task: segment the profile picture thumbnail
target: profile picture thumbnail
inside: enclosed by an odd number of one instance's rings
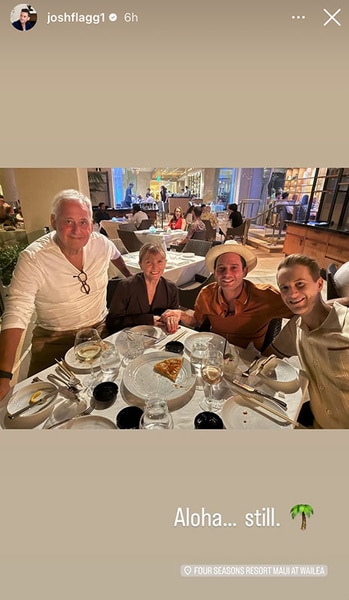
[[[19,31],[27,31],[32,29],[36,25],[37,19],[37,13],[33,6],[28,4],[18,4],[12,9],[10,17],[11,22],[13,27]]]

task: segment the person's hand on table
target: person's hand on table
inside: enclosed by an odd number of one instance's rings
[[[181,316],[181,310],[175,310],[177,309],[172,310],[170,309],[166,311],[161,315],[161,320],[166,326],[167,332],[171,334],[175,333],[178,329]]]
[[[155,326],[162,330],[162,331],[166,331],[166,324],[162,321],[160,316],[154,315],[153,318],[153,322],[154,326]]]

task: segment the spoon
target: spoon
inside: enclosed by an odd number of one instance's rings
[[[35,392],[29,399],[29,404],[15,412],[11,414],[8,414],[8,418],[12,419],[29,410],[32,406],[39,405],[43,404],[46,400],[52,396],[52,399],[45,406],[52,402],[54,398],[57,394],[57,390],[55,389],[42,396],[42,391]]]

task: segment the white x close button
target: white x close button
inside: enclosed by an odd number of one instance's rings
[[[341,8],[339,8],[335,13],[331,14],[327,9],[323,9],[323,10],[328,16],[329,17],[323,25],[326,26],[332,21],[339,26],[341,26],[341,23],[335,18],[341,10]]]

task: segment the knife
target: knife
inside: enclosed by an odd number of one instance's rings
[[[240,381],[235,379],[231,379],[225,375],[225,377],[235,385],[240,388],[246,391],[247,392],[256,394],[264,398],[266,398],[274,402],[280,406],[280,407],[286,411],[288,407],[286,403],[285,402],[274,397],[266,393],[260,391],[253,387],[241,382]]]
[[[45,408],[50,404],[51,404],[58,392],[58,390],[57,389],[49,391],[45,396],[44,396],[36,402],[34,403],[29,404],[13,413],[8,413],[8,418],[11,419],[15,418],[28,410],[33,407],[37,405],[44,405],[39,410],[34,413],[35,415]]]

